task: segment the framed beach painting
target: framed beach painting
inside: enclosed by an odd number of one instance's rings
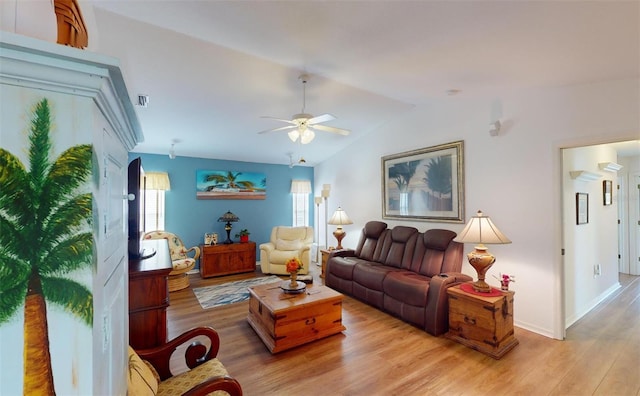
[[[463,157],[464,145],[463,140],[454,142],[386,156],[382,158],[383,219],[409,219],[423,221],[464,223],[464,161]]]
[[[228,199],[251,200],[262,200],[266,199],[266,175],[262,173],[207,170],[196,170],[196,195],[197,199]]]

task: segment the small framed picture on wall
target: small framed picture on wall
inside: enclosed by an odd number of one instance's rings
[[[576,224],[578,225],[583,224],[587,224],[589,219],[589,214],[588,193],[576,193]]]
[[[604,180],[603,183],[603,203],[605,206],[610,205],[612,205],[612,181],[610,180]]]

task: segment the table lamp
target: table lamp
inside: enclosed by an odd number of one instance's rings
[[[227,211],[227,212],[220,217],[219,216],[218,222],[226,222],[225,226],[225,230],[227,234],[227,239],[222,243],[227,244],[232,244],[233,242],[230,237],[230,234],[232,227],[231,223],[239,221],[239,219],[236,215],[229,211]]]
[[[328,224],[337,225],[337,229],[333,233],[338,242],[336,249],[343,249],[341,242],[346,234],[342,228],[342,225],[353,224],[353,223],[349,218],[345,211],[339,207],[334,213],[328,222]]]
[[[473,252],[468,253],[467,257],[470,264],[476,271],[479,279],[471,284],[475,291],[489,293],[492,287],[485,282],[485,274],[495,261],[495,257],[487,251],[487,247],[483,244],[507,244],[511,242],[493,223],[488,216],[485,216],[482,211],[478,211],[476,216],[472,216],[466,226],[453,241],[464,243],[477,243]]]

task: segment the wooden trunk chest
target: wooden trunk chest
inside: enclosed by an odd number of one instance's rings
[[[514,334],[513,319],[513,309],[514,291],[502,292],[500,296],[488,297],[465,292],[458,286],[448,288],[449,316],[449,330],[446,336],[462,344],[486,354],[494,358],[499,359],[519,343]]]
[[[299,294],[287,294],[279,287],[281,283],[273,283],[249,288],[250,292],[249,312],[247,320],[272,354],[341,332],[346,329],[342,324],[342,303],[343,295],[323,285],[308,285],[306,292]]]

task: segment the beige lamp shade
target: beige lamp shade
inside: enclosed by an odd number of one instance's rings
[[[338,208],[334,213],[328,222],[328,224],[341,226],[344,225],[353,224],[353,223],[348,216],[344,210],[340,207],[338,207]]]
[[[159,190],[170,191],[170,182],[169,178],[168,173],[164,172],[145,172],[145,189],[150,190]]]
[[[478,211],[476,216],[471,217],[471,218],[465,227],[453,241],[464,243],[493,244],[507,244],[512,243],[495,225],[488,216],[485,216],[482,211]]]

